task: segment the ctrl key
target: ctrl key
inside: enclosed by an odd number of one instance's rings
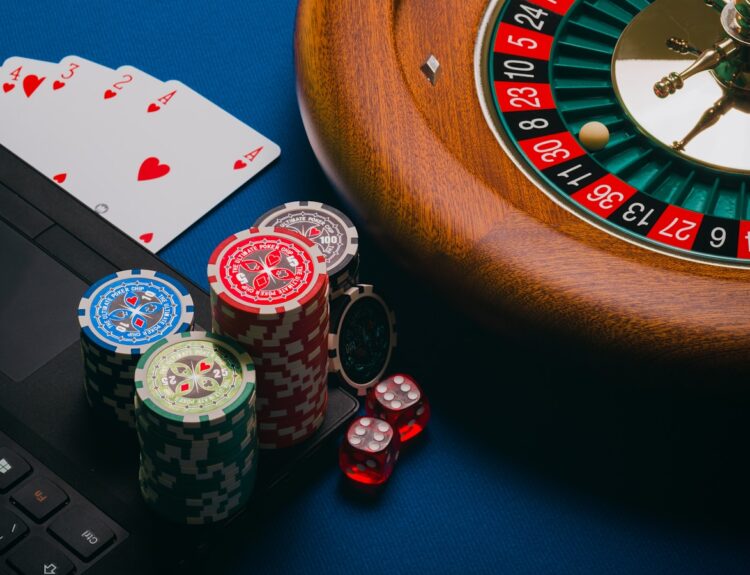
[[[68,575],[74,571],[74,565],[66,555],[54,544],[40,537],[31,537],[19,545],[8,557],[8,562],[12,568],[22,575]]]
[[[49,531],[83,560],[88,561],[109,545],[111,544],[115,536],[112,530],[100,519],[83,506],[78,505],[65,510],[49,527]]]

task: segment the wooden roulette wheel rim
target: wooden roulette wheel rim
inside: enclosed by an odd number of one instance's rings
[[[481,321],[502,329],[540,329],[574,336],[607,348],[687,364],[745,369],[743,364],[750,348],[750,270],[736,267],[713,265],[674,256],[620,239],[573,213],[532,183],[517,163],[502,150],[485,117],[478,97],[475,69],[477,38],[488,8],[487,0],[464,0],[459,11],[454,3],[425,0],[324,0],[300,0],[294,41],[298,96],[305,127],[316,154],[330,179],[371,231],[402,262],[426,280],[414,289],[432,284]],[[440,74],[434,86],[420,68],[431,53],[440,60]]]

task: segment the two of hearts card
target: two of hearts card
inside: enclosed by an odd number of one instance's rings
[[[162,81],[131,66],[112,69],[76,56],[69,56],[57,63],[14,57],[5,60],[0,75],[0,143],[152,252],[157,252],[220,202],[250,180],[280,155],[280,147],[178,80]]]

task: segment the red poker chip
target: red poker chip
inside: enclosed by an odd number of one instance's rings
[[[260,358],[256,360],[256,370],[262,374],[268,374],[272,376],[292,376],[313,371],[320,367],[324,362],[327,364],[327,357],[325,353],[314,353],[311,357],[290,357],[288,361],[278,360],[271,361]]]
[[[270,356],[264,354],[258,357],[256,365],[260,366],[261,370],[266,369],[272,371],[276,371],[281,368],[285,368],[289,369],[302,366],[310,367],[318,363],[318,361],[322,361],[321,356],[327,356],[327,353],[318,344],[314,349],[306,350],[298,354],[291,354],[287,356],[274,354]]]
[[[232,323],[239,327],[243,325],[254,324],[266,326],[288,326],[308,319],[317,316],[329,307],[324,289],[320,295],[310,302],[304,308],[283,314],[277,317],[259,317],[230,307],[220,300],[212,300],[211,305],[215,314],[228,323]]]
[[[283,353],[287,351],[285,348],[298,342],[305,346],[314,344],[324,338],[327,338],[328,330],[328,317],[326,316],[323,321],[312,324],[302,331],[289,337],[281,339],[268,338],[263,341],[263,349],[269,352],[276,353]]]
[[[255,367],[259,377],[267,379],[269,383],[280,383],[297,381],[306,378],[317,377],[324,373],[322,361],[305,365],[301,364],[296,364],[289,367],[279,366],[275,368],[271,368]]]
[[[287,389],[278,388],[270,391],[268,395],[262,398],[261,405],[264,407],[258,408],[259,412],[261,409],[272,408],[278,405],[288,407],[287,401],[290,403],[294,401],[305,401],[313,395],[319,395],[323,390],[323,386],[313,381],[303,383],[296,387],[291,387]]]
[[[321,426],[325,418],[325,410],[323,410],[314,421],[310,424],[301,428],[283,434],[270,430],[259,435],[259,447],[262,449],[279,449],[291,447],[311,437]]]
[[[224,330],[231,333],[232,335],[239,336],[247,340],[281,340],[296,336],[302,337],[307,332],[326,323],[329,316],[329,310],[326,306],[320,313],[309,317],[291,324],[271,326],[259,324],[251,320],[241,325],[224,321],[224,322],[217,320],[216,323]]]
[[[329,316],[325,315],[315,321],[292,328],[283,328],[275,330],[257,329],[249,329],[243,332],[231,332],[236,338],[249,344],[254,344],[263,345],[270,344],[276,347],[280,347],[287,343],[297,340],[310,341],[316,338],[321,331],[326,330]]]
[[[316,380],[320,378],[311,378],[309,379],[290,383],[278,384],[269,389],[267,394],[262,395],[263,400],[263,405],[273,407],[276,401],[282,401],[292,397],[299,397],[310,392],[312,390],[322,391],[323,385]]]
[[[279,330],[272,332],[253,331],[240,333],[231,331],[220,325],[215,325],[215,330],[232,338],[250,348],[256,347],[273,351],[284,352],[289,346],[299,342],[309,342],[318,338],[324,332],[328,332],[328,315],[313,323],[297,327],[292,330]]]
[[[283,391],[291,389],[296,389],[320,379],[321,371],[317,369],[313,369],[289,374],[276,372],[267,372],[262,375],[265,379],[261,395],[267,396],[266,391],[271,394],[275,391]]]
[[[322,382],[327,380],[327,370],[325,365],[321,362],[320,364],[306,368],[297,368],[291,371],[259,371],[258,377],[264,380],[259,389],[261,395],[265,396],[267,392],[280,391],[299,388],[299,386],[316,381]]]
[[[291,421],[292,425],[296,421],[306,417],[319,409],[319,402],[316,400],[289,407],[277,406],[272,410],[267,411],[264,415],[264,423],[268,424],[278,422],[282,425],[288,425]]]
[[[285,416],[291,418],[296,418],[306,416],[314,412],[320,408],[321,401],[320,398],[320,392],[316,396],[305,402],[300,402],[290,406],[276,405],[274,411],[284,410]]]
[[[305,336],[318,328],[327,326],[329,315],[325,314],[320,317],[305,323],[301,323],[292,327],[266,328],[256,326],[252,327],[245,327],[238,329],[224,323],[217,321],[214,322],[219,329],[238,340],[242,340],[249,344],[259,344],[270,343],[280,346],[287,342],[297,339],[303,339]]]
[[[328,299],[326,289],[321,289],[301,307],[288,312],[273,314],[268,314],[261,316],[233,308],[229,308],[219,299],[216,300],[220,311],[232,310],[230,317],[238,319],[247,318],[252,318],[254,322],[257,322],[264,325],[282,325],[292,323],[319,313],[328,303]]]
[[[285,423],[280,427],[272,429],[270,428],[259,432],[259,445],[268,444],[272,442],[276,444],[286,444],[290,446],[296,443],[303,441],[309,437],[318,429],[324,418],[318,415],[313,418],[307,418],[304,423],[289,425]]]
[[[327,374],[327,369],[322,360],[320,362],[306,366],[293,366],[289,369],[282,367],[277,368],[277,370],[265,369],[258,370],[260,376],[264,378],[271,384],[277,384],[281,385],[314,378],[323,380]]]
[[[284,378],[290,378],[299,379],[308,376],[313,376],[320,373],[320,367],[323,361],[311,361],[306,363],[294,362],[288,366],[280,365],[275,366],[269,365],[265,365],[260,362],[256,365],[256,369],[262,377],[266,377],[271,381],[275,381],[284,380]]]
[[[271,380],[267,383],[266,388],[260,396],[267,400],[272,401],[289,395],[302,393],[314,386],[320,378],[315,376],[296,379],[288,378],[289,377],[281,378],[275,381]]]
[[[237,336],[233,337],[222,330],[218,331],[227,335],[242,345],[251,355],[258,356],[266,356],[270,358],[277,357],[285,357],[298,355],[305,351],[305,348],[310,348],[316,345],[322,338],[322,333],[327,335],[328,331],[325,326],[316,330],[315,337],[311,339],[296,336],[291,338],[280,340],[275,340],[249,339],[242,336]]]
[[[222,315],[229,319],[239,321],[249,318],[270,325],[290,323],[300,318],[307,317],[315,313],[327,303],[329,293],[328,285],[314,287],[315,291],[302,305],[286,311],[275,311],[259,315],[254,312],[250,312],[227,301],[212,289],[210,299],[211,305]]]
[[[293,408],[299,405],[305,405],[311,401],[316,401],[323,392],[322,386],[313,386],[300,392],[293,394],[287,397],[263,398],[259,398],[258,410],[267,408],[282,409],[286,409]]]
[[[282,228],[250,228],[229,237],[216,248],[209,259],[207,273],[210,286],[216,297],[233,309],[261,317],[272,317],[300,309],[318,296],[321,289],[327,291],[328,281],[324,256],[313,242],[293,231]]]
[[[304,369],[300,368],[296,370],[287,372],[281,371],[263,371],[262,376],[265,380],[263,388],[263,396],[266,389],[281,389],[293,385],[303,384],[315,380],[323,380],[324,370],[319,366],[315,366],[308,369]]]
[[[300,357],[311,351],[305,348],[305,342],[299,340],[295,340],[282,347],[272,346],[258,346],[258,350],[256,354],[259,358],[272,357],[279,355],[287,358],[292,357]]]
[[[306,368],[311,369],[323,362],[327,355],[324,351],[320,351],[319,347],[308,352],[307,350],[299,355],[281,356],[268,358],[264,356],[256,356],[255,364],[258,371],[262,372],[266,371],[270,373],[281,372],[285,370],[290,373],[297,370]]]
[[[299,406],[301,410],[295,416],[294,406],[280,404],[277,408],[287,410],[292,410],[287,419],[300,422],[309,417],[311,412],[319,408],[327,401],[328,393],[328,387],[319,390],[313,397],[304,400]],[[277,422],[269,422],[261,418],[258,425],[265,425],[265,429],[276,428],[284,424]],[[264,406],[264,410],[267,414],[276,411],[275,407]]]
[[[265,425],[265,434],[259,431],[259,439],[269,445],[289,446],[305,439],[315,432],[324,418],[327,401],[328,329],[330,312],[329,299],[329,282],[325,269],[325,262],[316,246],[296,233],[281,229],[252,228],[226,239],[212,254],[208,266],[213,322],[216,331],[239,341],[255,360],[257,374],[257,412],[260,429]]]
[[[279,409],[296,411],[298,409],[302,410],[307,406],[316,405],[320,395],[323,393],[322,389],[313,389],[304,394],[296,394],[286,399],[274,399],[272,403],[264,403],[258,408],[259,412],[262,409],[265,413]]]
[[[311,325],[298,327],[293,331],[280,331],[273,334],[239,334],[225,329],[219,325],[214,326],[215,330],[223,333],[241,343],[246,347],[252,348],[255,347],[279,353],[288,352],[291,346],[302,344],[306,345],[319,339],[322,333],[328,334],[328,315],[321,320]]]
[[[322,373],[319,369],[308,373],[292,376],[276,374],[269,374],[266,381],[262,392],[258,395],[265,400],[281,399],[292,394],[304,393],[309,389],[315,387],[319,389],[327,384],[327,377],[321,377]]]
[[[322,401],[307,414],[271,421],[264,421],[259,424],[259,435],[262,442],[265,439],[271,434],[275,434],[281,436],[292,434],[300,430],[308,428],[314,424],[321,414],[321,408],[327,401]]]
[[[327,298],[324,293],[319,299],[311,303],[309,309],[305,308],[304,313],[296,314],[288,314],[277,319],[263,319],[247,314],[241,313],[235,310],[231,313],[227,313],[226,305],[221,302],[212,304],[212,312],[218,323],[227,329],[231,329],[237,333],[244,333],[252,329],[265,329],[269,330],[292,329],[315,321],[328,312]]]
[[[300,350],[300,342],[294,342],[282,347],[274,347],[270,349],[265,348],[248,346],[238,341],[248,352],[258,364],[272,366],[295,361],[300,360],[308,363],[314,361],[318,354],[318,349],[321,343],[319,342],[309,342]],[[324,354],[328,355],[325,349]]]
[[[319,360],[309,365],[294,365],[289,368],[280,365],[275,372],[265,368],[261,364],[256,364],[258,379],[258,397],[272,397],[280,395],[287,395],[291,392],[297,392],[311,385],[323,385],[327,383],[327,356],[322,355]]]

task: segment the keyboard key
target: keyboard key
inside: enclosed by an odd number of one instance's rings
[[[7,550],[28,532],[28,527],[16,514],[0,508],[0,555]]]
[[[68,575],[74,571],[74,564],[57,545],[40,537],[31,537],[26,541],[22,542],[8,557],[8,563],[22,575]]]
[[[11,495],[11,500],[24,510],[31,517],[38,522],[42,522],[50,516],[67,502],[68,498],[65,492],[56,485],[44,477],[34,477],[19,489]]]
[[[84,560],[88,561],[113,541],[115,536],[112,530],[99,518],[91,511],[82,506],[72,506],[59,515],[49,527],[50,532]]]
[[[6,447],[0,447],[0,493],[5,493],[16,484],[32,470],[29,464],[18,454]]]

